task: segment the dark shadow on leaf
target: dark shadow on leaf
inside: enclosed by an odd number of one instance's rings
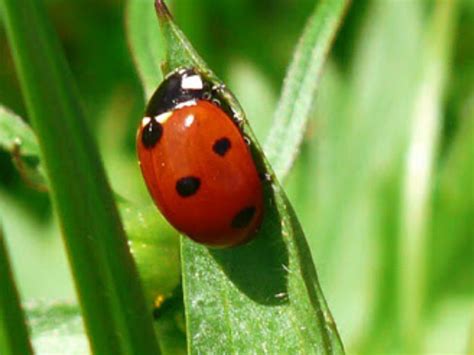
[[[280,305],[288,302],[287,293],[287,274],[289,258],[286,246],[282,239],[280,217],[275,204],[271,186],[269,182],[265,186],[265,192],[266,199],[263,223],[254,241],[240,247],[224,249],[211,249],[210,253],[221,267],[224,272],[239,290],[255,302],[269,306]]]

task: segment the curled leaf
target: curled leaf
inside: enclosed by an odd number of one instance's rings
[[[47,181],[45,173],[41,164],[40,165],[39,146],[35,134],[31,128],[24,120],[14,113],[0,105],[0,149],[7,151],[11,154],[14,163],[24,181],[30,186],[36,189],[43,191],[47,190]]]

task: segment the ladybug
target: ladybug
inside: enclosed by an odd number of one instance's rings
[[[249,147],[239,127],[237,118],[222,96],[223,87],[214,85],[195,69],[181,69],[172,73],[165,79],[152,96],[138,130],[137,139],[138,158],[143,176],[149,191],[155,203],[165,217],[175,228],[199,243],[214,247],[227,247],[242,244],[250,240],[262,222],[263,212],[263,193],[262,184]]]

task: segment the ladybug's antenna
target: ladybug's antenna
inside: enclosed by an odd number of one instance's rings
[[[168,19],[172,18],[172,16],[164,0],[155,0],[155,7],[158,17],[162,19]]]

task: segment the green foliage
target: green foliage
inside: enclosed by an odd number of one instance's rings
[[[176,22],[212,69],[237,96],[259,141],[267,143],[268,131],[286,142],[275,146],[275,153],[264,150],[280,177],[289,176],[284,187],[305,232],[324,292],[348,353],[472,353],[472,302],[474,295],[472,221],[474,217],[473,169],[474,63],[474,3],[470,1],[353,1],[332,45],[331,37],[337,26],[332,10],[342,2],[301,0],[289,5],[288,1],[176,0],[169,2]],[[124,9],[123,2],[99,1],[89,4],[57,0],[45,2],[61,41],[88,112],[87,119],[97,139],[113,189],[127,200],[120,199],[121,215],[143,283],[148,308],[163,301],[155,312],[155,328],[162,353],[186,353],[186,328],[180,280],[179,238],[153,207],[137,167],[134,140],[145,102],[162,78],[161,65],[164,60],[163,40],[150,0],[128,0]],[[0,103],[10,110],[0,112],[0,209],[15,274],[22,299],[72,299],[70,305],[57,302],[27,306],[34,349],[39,355],[57,349],[87,353],[88,346],[77,308],[59,231],[46,196],[27,189],[25,182],[37,182],[37,170],[45,165],[26,141],[35,141],[30,129],[16,114],[36,124],[23,105],[4,36],[0,30],[0,53],[4,54],[0,71]],[[184,295],[199,295],[191,316],[193,334],[216,334],[206,328],[196,333],[202,315],[206,325],[224,330],[223,339],[250,334],[259,346],[289,325],[283,322],[272,328],[264,322],[266,311],[289,309],[290,299],[274,298],[276,305],[254,302],[267,294],[270,285],[281,285],[279,269],[261,275],[282,255],[263,242],[265,255],[248,266],[240,248],[220,258],[205,248],[182,248],[193,253],[183,265],[191,277],[184,285],[194,282],[194,272],[204,273]],[[320,81],[287,73],[286,84],[281,88],[287,63],[320,73]],[[316,3],[331,16],[324,22],[313,16],[304,31],[309,42],[297,40]],[[224,310],[210,303],[212,297],[227,297],[238,306]],[[202,346],[222,345],[222,339],[205,341],[204,336],[187,340]],[[409,165],[413,152],[421,146],[423,164]],[[204,282],[222,282],[222,292]],[[206,318],[230,315],[217,324]],[[297,121],[282,112],[300,112]],[[30,62],[44,61],[45,55],[36,55]],[[422,166],[427,174],[413,176]],[[16,137],[24,142],[16,151]],[[253,285],[266,277],[260,288]],[[286,102],[283,111],[274,108]],[[32,21],[25,29],[37,28]],[[320,37],[328,40],[318,47]],[[134,56],[126,52],[127,42]],[[278,102],[278,92],[286,92]],[[17,154],[12,165],[12,152]]]
[[[2,230],[0,225],[0,283],[2,287],[0,294],[0,348],[5,355],[26,354],[32,354],[32,349],[28,337],[28,333],[18,294],[14,282],[7,252],[4,243]]]
[[[462,3],[438,1],[428,8],[416,3],[371,2],[370,6],[353,6],[348,22],[357,27],[355,48],[350,48],[351,57],[333,57],[324,76],[313,121],[290,179],[289,195],[305,228],[318,269],[322,276],[322,284],[347,348],[360,353],[403,352],[427,353],[431,351],[464,352],[471,313],[466,306],[473,294],[472,269],[472,239],[472,231],[466,231],[474,212],[472,201],[465,193],[472,188],[467,171],[472,152],[464,142],[462,163],[451,170],[449,157],[456,151],[474,116],[471,105],[466,100],[471,94],[456,96],[454,108],[460,105],[464,108],[453,114],[446,92],[460,75],[456,70],[446,71],[453,60],[451,41],[456,40],[456,6]],[[448,169],[457,178],[455,186],[465,192],[464,197],[439,204],[440,187],[448,185],[440,179]],[[419,148],[428,142],[428,150],[418,150],[418,161],[410,166],[410,146]],[[408,167],[417,171],[428,168],[427,175],[408,175]],[[423,206],[424,214],[410,213],[416,202]],[[422,197],[407,204],[408,185],[412,194]],[[453,138],[448,131],[459,122],[458,135]],[[421,231],[406,225],[407,216],[417,226],[422,226]],[[345,43],[337,43],[337,50],[346,55]],[[428,122],[418,123],[420,112],[428,117]],[[453,314],[448,322],[439,321],[448,313]],[[452,195],[453,184],[448,192],[443,192],[444,198]],[[463,88],[472,94],[472,83]],[[466,316],[456,318],[460,308]],[[348,272],[333,272],[342,266]],[[443,335],[441,340],[432,329]]]
[[[125,222],[125,227],[129,241],[130,250],[137,261],[137,265],[145,290],[147,305],[152,306],[156,297],[160,295],[168,296],[179,286],[180,278],[179,250],[178,246],[179,242],[178,235],[156,211],[156,207],[151,205],[145,208],[137,208],[126,203],[121,204],[122,217]]]
[[[165,57],[163,40],[159,28],[155,13],[151,9],[151,1],[135,0],[127,1],[127,32],[129,45],[132,52],[141,54],[134,56],[136,67],[145,92],[145,97],[149,99],[160,83],[162,78],[162,72],[160,66],[161,62]]]
[[[98,353],[139,354],[159,352],[151,324],[151,316],[147,313],[140,284],[126,242],[125,236],[95,143],[87,127],[70,73],[42,5],[30,0],[15,1],[5,0],[1,2],[8,35],[27,108],[34,126],[42,152],[42,156],[50,182],[51,192],[61,223],[64,238],[78,290],[85,322],[93,350]]]
[[[342,20],[344,12],[349,4],[349,0],[337,0],[335,1],[321,1],[316,8],[308,23],[295,51],[293,60],[289,67],[280,100],[276,108],[272,126],[264,148],[266,154],[277,176],[283,182],[289,172],[297,155],[314,102],[324,63],[338,28]]]

